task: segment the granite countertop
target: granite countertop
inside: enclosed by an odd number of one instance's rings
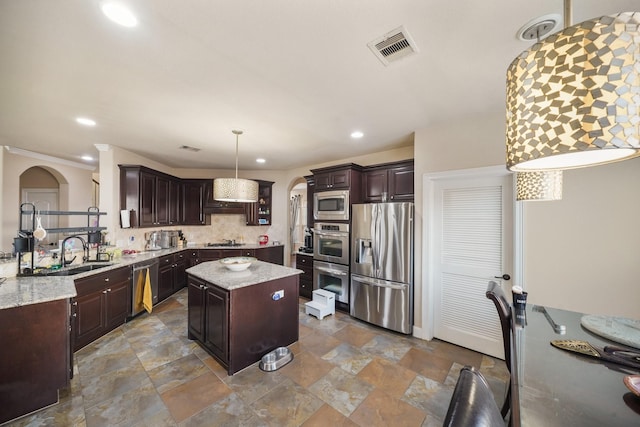
[[[265,282],[304,273],[302,270],[292,268],[260,261],[254,261],[247,270],[238,272],[230,271],[219,261],[211,261],[202,263],[187,269],[187,273],[227,290],[232,290]]]
[[[232,247],[224,246],[207,247],[203,243],[183,248],[172,248],[153,251],[140,252],[134,256],[123,256],[103,264],[110,264],[105,267],[69,276],[38,276],[8,277],[5,282],[0,284],[0,309],[10,308],[62,299],[71,298],[77,296],[74,280],[132,265],[144,261],[187,250],[206,249],[256,249],[282,245],[260,245],[256,243]],[[75,264],[71,268],[80,266]],[[288,267],[276,266],[282,268]],[[14,258],[13,262],[17,262]]]

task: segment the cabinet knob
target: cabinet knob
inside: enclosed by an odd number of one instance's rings
[[[72,316],[72,317],[76,318],[77,317],[77,313],[73,313]]]
[[[102,293],[105,294],[107,293],[107,290],[103,290]]]
[[[105,278],[104,280],[105,282],[109,282],[110,279],[109,278]]]

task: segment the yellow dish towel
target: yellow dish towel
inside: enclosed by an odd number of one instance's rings
[[[144,307],[148,313],[152,312],[153,299],[152,290],[151,286],[150,279],[149,269],[147,269],[145,275],[145,282],[143,294],[143,303]]]

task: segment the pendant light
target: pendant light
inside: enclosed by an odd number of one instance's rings
[[[258,182],[251,180],[238,178],[238,137],[243,133],[240,129],[231,131],[236,135],[236,155],[235,178],[218,178],[214,179],[213,189],[214,191],[214,199],[218,201],[251,203],[258,201]]]
[[[613,162],[640,155],[640,12],[626,12],[594,19],[570,27],[570,0],[565,0],[565,29],[537,43],[514,59],[507,71],[507,127],[506,132],[507,168],[514,171],[568,169]]]
[[[561,170],[552,170],[548,171],[540,171],[516,172],[516,201],[556,201],[562,199],[563,173]]]

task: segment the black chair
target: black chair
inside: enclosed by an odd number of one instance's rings
[[[495,401],[492,393],[486,380],[482,374],[474,368],[470,366],[466,366],[461,369],[448,409],[444,422],[443,427],[486,427],[505,426],[505,422]]]
[[[510,305],[502,288],[496,281],[490,281],[486,293],[486,297],[491,300],[492,300],[496,307],[500,320],[502,332],[505,358],[507,368],[511,373],[511,336],[512,332],[511,328],[512,314]],[[509,383],[505,400],[501,410],[501,415],[505,418],[510,408],[511,387]]]

